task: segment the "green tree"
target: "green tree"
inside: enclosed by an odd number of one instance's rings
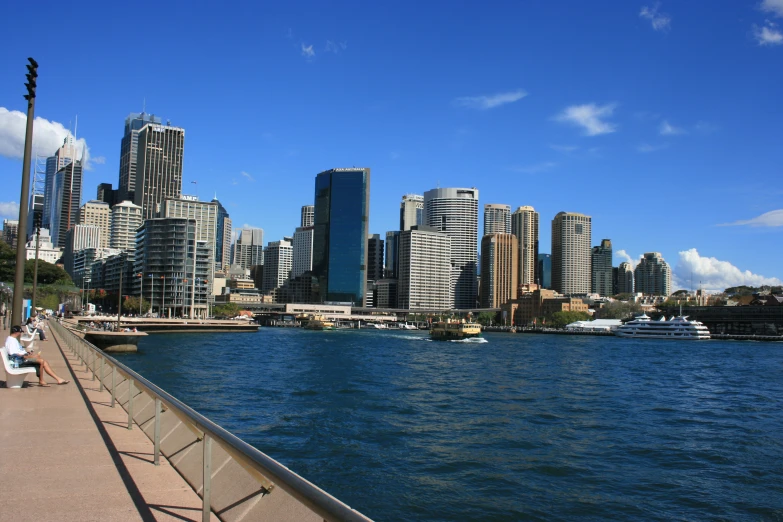
[[[0,239],[0,281],[7,282],[13,282],[14,280],[15,267],[16,263],[16,252],[4,241]]]
[[[55,284],[62,285],[73,284],[70,276],[61,268],[55,265],[39,259],[38,262],[38,284]],[[33,283],[35,264],[35,260],[32,259],[25,262],[25,283]]]
[[[606,304],[597,311],[597,315],[602,319],[623,319],[631,317],[636,313],[642,312],[641,306],[637,303],[629,302],[614,301]]]
[[[626,301],[632,298],[633,296],[632,294],[628,293],[620,293],[612,297],[615,298],[613,299],[620,301]]]
[[[562,328],[571,323],[578,321],[585,321],[590,319],[590,315],[586,312],[566,311],[560,311],[552,314],[547,317],[546,324],[547,327],[556,328]]]
[[[60,301],[57,294],[49,294],[36,299],[36,306],[44,309],[57,310]]]
[[[122,308],[124,314],[138,314],[140,307],[139,297],[133,296],[129,296],[123,302]],[[141,301],[141,314],[147,313],[150,309],[150,304],[147,300],[142,298]],[[116,302],[114,308],[116,311]]]
[[[496,313],[488,311],[483,311],[478,314],[476,321],[483,326],[487,326],[493,324],[497,324],[496,317]]]
[[[217,318],[229,318],[237,316],[240,310],[239,304],[231,303],[227,303],[214,306],[213,311],[213,315]]]

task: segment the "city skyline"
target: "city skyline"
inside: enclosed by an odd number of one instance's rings
[[[356,17],[397,21],[401,48],[394,54],[387,27],[358,28],[344,6],[301,14],[280,6],[258,32],[259,47],[250,47],[244,57],[230,56],[231,43],[244,45],[243,22],[263,13],[212,13],[216,33],[225,34],[233,21],[241,24],[231,42],[216,45],[197,62],[201,67],[215,68],[217,73],[198,86],[187,80],[197,73],[189,60],[205,49],[175,26],[162,39],[181,42],[181,60],[146,63],[156,86],[113,71],[142,64],[134,54],[121,51],[125,44],[96,24],[75,38],[87,67],[73,67],[59,60],[46,37],[25,46],[17,28],[9,28],[9,46],[2,51],[4,79],[0,89],[0,180],[10,189],[0,202],[3,218],[15,219],[21,165],[13,110],[22,110],[23,62],[31,55],[41,64],[36,114],[39,119],[35,150],[51,156],[78,115],[77,141],[88,146],[82,204],[101,181],[118,186],[122,125],[130,113],[144,110],[189,131],[183,166],[183,190],[209,201],[215,192],[230,214],[236,231],[246,225],[263,228],[271,241],[293,234],[301,205],[313,204],[308,188],[315,173],[334,167],[365,164],[374,170],[370,233],[382,235],[397,228],[401,195],[422,192],[436,186],[477,187],[481,192],[480,204],[532,205],[540,215],[540,253],[550,253],[548,226],[559,211],[593,215],[594,237],[612,239],[615,267],[629,255],[636,262],[644,252],[660,251],[673,267],[676,287],[698,287],[700,281],[722,287],[743,283],[757,285],[783,276],[774,260],[779,252],[783,195],[773,188],[782,164],[773,131],[781,113],[775,94],[783,46],[760,41],[755,30],[780,21],[783,14],[759,2],[729,6],[702,19],[699,6],[662,2],[659,13],[670,22],[658,28],[640,13],[650,3],[614,4],[599,15],[572,1],[563,18],[554,6],[508,6],[488,14],[487,24],[476,29],[477,43],[462,42],[463,25],[471,19],[467,10],[456,9],[444,22],[430,6],[414,17],[411,5],[366,7]],[[361,87],[324,85],[314,80],[326,75],[367,74]],[[256,69],[236,78],[237,60],[264,55]],[[54,16],[40,8],[40,27],[56,27],[74,15]],[[93,88],[89,63],[99,62],[107,69]],[[224,105],[228,84],[243,97],[234,107]],[[176,17],[174,8],[163,7],[157,20],[163,24]],[[423,28],[437,22],[442,27],[437,37],[423,36]],[[26,17],[29,7],[12,5],[8,16]],[[195,9],[189,24],[206,24],[206,13]],[[651,186],[650,200],[637,200],[645,185]],[[419,52],[431,71],[410,60]],[[698,37],[721,31],[705,46]],[[358,118],[366,123],[360,130],[348,122]],[[333,122],[324,136],[322,120]],[[263,83],[259,96],[247,96]],[[120,20],[111,10],[101,16]],[[363,66],[375,56],[378,66]],[[99,50],[90,42],[105,39]],[[459,63],[459,76],[448,64]],[[336,23],[327,31],[323,19]],[[563,36],[550,43],[552,32]],[[200,109],[211,104],[221,110]]]

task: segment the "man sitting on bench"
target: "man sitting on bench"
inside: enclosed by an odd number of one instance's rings
[[[37,355],[32,352],[27,352],[20,344],[19,339],[22,334],[22,326],[15,325],[11,329],[9,336],[6,340],[5,345],[9,358],[17,361],[18,367],[34,367],[39,378],[39,386],[46,387],[50,386],[45,382],[42,370],[56,379],[58,385],[68,384],[70,381],[62,379],[56,375],[49,365],[47,361],[40,356],[40,351]]]

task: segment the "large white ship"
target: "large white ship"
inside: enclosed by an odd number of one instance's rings
[[[664,317],[654,321],[647,315],[643,314],[617,328],[614,332],[616,336],[644,339],[668,339],[697,340],[710,339],[710,332],[700,321],[689,321],[686,316],[674,317],[668,320]]]

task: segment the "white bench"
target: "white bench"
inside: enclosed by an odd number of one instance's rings
[[[6,349],[4,346],[0,348],[0,353],[2,354],[3,364],[6,375],[6,388],[21,388],[28,374],[36,372],[36,368],[32,367],[17,368],[13,368]]]
[[[22,334],[20,338],[20,342],[24,348],[31,352],[34,348],[35,338],[37,332],[34,328],[31,333],[29,328],[25,325],[22,331]]]

